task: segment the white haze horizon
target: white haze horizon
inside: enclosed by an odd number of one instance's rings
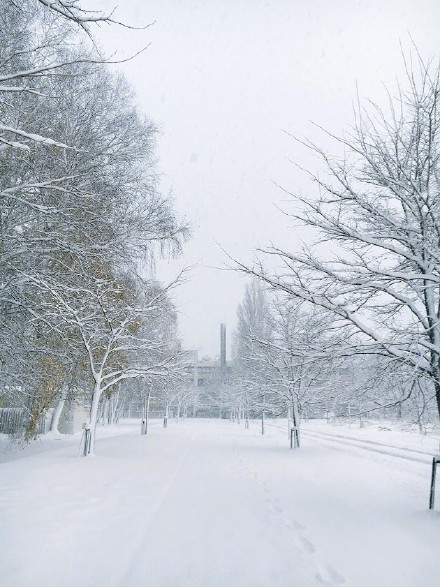
[[[179,315],[179,328],[184,347],[215,358],[220,353],[220,323],[227,325],[227,358],[231,359],[231,341],[236,322],[236,311],[244,293],[245,276],[224,270],[228,255],[249,263],[256,248],[272,243],[297,250],[307,233],[289,228],[289,219],[277,209],[289,207],[287,195],[276,184],[292,192],[313,193],[313,187],[290,161],[312,167],[318,164],[288,133],[300,138],[311,137],[331,150],[330,141],[309,122],[313,121],[338,135],[352,124],[355,95],[387,105],[384,85],[394,91],[397,78],[404,78],[403,54],[414,52],[413,41],[425,60],[438,54],[438,28],[440,4],[434,0],[340,1],[211,1],[206,2],[167,0],[158,3],[127,0],[115,13],[117,19],[138,26],[154,22],[148,29],[135,31],[114,26],[101,28],[96,37],[108,54],[116,50],[118,59],[128,56],[150,43],[146,52],[118,67],[132,83],[141,110],[159,126],[157,149],[162,190],[173,193],[177,210],[189,220],[194,232],[180,259],[158,263],[158,280],[171,282],[183,267],[193,266],[191,274],[173,296]],[[110,0],[96,2],[96,9],[111,9],[116,5]]]

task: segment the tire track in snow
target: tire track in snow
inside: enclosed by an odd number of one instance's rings
[[[382,455],[395,457],[401,459],[424,464],[429,464],[432,460],[432,455],[428,455],[427,452],[425,457],[408,454],[407,448],[395,448],[384,444],[376,443],[377,446],[364,445],[361,442],[350,437],[345,437],[337,438],[330,434],[323,433],[312,431],[302,431],[303,435],[319,439],[325,443],[329,442],[341,446],[345,446],[349,448],[356,448],[367,452],[371,452]]]
[[[432,460],[432,454],[421,450],[398,446],[365,439],[356,439],[350,436],[328,433],[320,431],[301,430],[301,435],[307,436],[318,439],[324,443],[328,443],[349,449],[354,448],[368,452],[372,452],[378,454],[395,457],[401,459],[424,464],[429,464]],[[267,423],[268,426],[284,431],[284,427],[271,423]]]
[[[187,449],[169,477],[168,481],[162,490],[160,495],[151,508],[145,515],[144,527],[147,527],[147,523],[151,523],[160,511],[169,493],[174,486],[191,452],[194,441],[194,436],[191,440]],[[144,532],[140,537],[137,545],[128,556],[126,561],[121,566],[122,570],[112,583],[113,587],[119,587],[123,585],[127,585],[126,580],[133,566],[139,559],[145,548],[145,543],[147,536]]]
[[[432,453],[422,450],[408,447],[400,446],[395,444],[381,443],[381,442],[368,439],[355,438],[355,437],[346,435],[329,433],[330,432],[317,431],[303,430],[304,433],[309,434],[319,434],[333,438],[338,438],[351,440],[355,442],[360,443],[388,448],[406,452],[420,454],[432,458]]]
[[[235,457],[240,469],[257,483],[263,491],[268,508],[279,524],[281,524],[291,532],[293,542],[295,547],[302,555],[316,570],[316,577],[321,583],[334,587],[345,584],[345,578],[329,564],[327,564],[313,543],[307,538],[306,534],[307,528],[297,520],[293,518],[288,519],[284,509],[271,490],[258,474],[240,454],[236,452]]]

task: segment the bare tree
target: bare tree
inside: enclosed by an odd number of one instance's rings
[[[258,276],[269,286],[299,300],[304,300],[333,314],[335,328],[343,329],[346,343],[339,353],[375,354],[390,357],[406,365],[417,374],[431,380],[440,412],[440,208],[439,185],[440,81],[439,68],[426,65],[419,58],[415,65],[407,68],[407,90],[399,86],[397,98],[389,94],[389,109],[384,111],[372,103],[368,109],[357,108],[355,125],[352,131],[334,139],[346,151],[343,159],[332,157],[321,148],[310,142],[302,143],[322,159],[326,171],[324,176],[308,173],[318,189],[315,196],[291,195],[302,208],[293,218],[319,230],[321,243],[333,243],[333,257],[306,248],[301,252],[291,252],[274,247],[263,250],[263,255],[277,258],[282,269],[276,272],[266,271],[262,263],[252,268],[240,265],[240,269]]]
[[[258,280],[254,279],[251,283],[246,286],[243,300],[237,311],[238,322],[236,334],[236,356],[235,365],[236,387],[236,395],[233,407],[239,419],[243,410],[257,412],[261,418],[261,433],[265,434],[265,418],[270,404],[269,397],[271,390],[271,378],[266,360],[266,356],[261,341],[270,342],[272,333],[271,328],[269,300],[266,293]]]
[[[328,313],[303,301],[289,299],[284,295],[272,297],[271,314],[273,336],[271,341],[259,341],[266,352],[266,364],[270,365],[273,376],[273,392],[288,409],[288,426],[291,448],[300,448],[300,427],[301,419],[321,410],[330,397],[335,397],[338,393],[335,384],[338,366],[332,357],[331,350],[335,343],[335,336],[331,329],[332,323]]]
[[[128,275],[118,281],[101,279],[77,287],[71,286],[66,296],[66,289],[58,284],[40,280],[37,284],[48,297],[53,297],[48,301],[47,314],[53,313],[52,322],[55,323],[56,319],[68,329],[78,333],[87,357],[90,378],[93,382],[93,390],[91,394],[90,421],[90,449],[84,453],[94,452],[95,432],[101,399],[123,380],[136,378],[169,377],[181,366],[179,350],[176,346],[175,338],[164,331],[159,335],[157,328],[151,328],[170,310],[165,290],[154,283],[141,281]]]
[[[243,302],[239,309],[239,327],[237,331],[237,347],[239,351],[235,375],[239,390],[238,397],[252,410],[268,411],[274,415],[288,414],[288,435],[292,448],[300,447],[300,420],[308,414],[321,413],[330,396],[334,398],[339,392],[335,387],[337,367],[332,357],[332,350],[336,342],[329,313],[301,300],[293,300],[285,295],[270,295],[262,289],[263,285],[254,281],[246,290]],[[264,432],[264,417],[261,425]]]

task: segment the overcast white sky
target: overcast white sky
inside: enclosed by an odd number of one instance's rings
[[[139,25],[156,22],[145,31],[129,31],[116,27],[104,28],[97,34],[107,51],[118,50],[118,56],[123,57],[151,42],[145,53],[121,67],[135,89],[140,107],[161,128],[157,150],[164,191],[172,189],[178,209],[193,225],[193,236],[181,258],[171,263],[161,263],[158,268],[158,279],[169,280],[184,266],[196,265],[189,280],[176,292],[175,301],[179,309],[180,331],[185,347],[198,349],[200,355],[219,355],[220,322],[226,322],[229,343],[235,326],[237,306],[243,296],[244,278],[238,274],[211,268],[221,266],[227,261],[217,242],[233,256],[245,261],[251,258],[253,248],[272,242],[291,248],[300,246],[301,235],[288,227],[288,220],[275,208],[287,198],[274,183],[305,193],[312,188],[287,159],[310,165],[307,154],[285,134],[284,130],[301,137],[317,135],[308,121],[312,120],[337,133],[352,123],[352,104],[358,83],[360,95],[380,101],[384,99],[382,84],[393,87],[396,76],[402,75],[401,42],[406,50],[410,48],[410,34],[425,59],[439,54],[440,1],[436,0],[159,0],[126,0],[117,8],[116,17],[125,22]],[[111,0],[100,0],[97,7],[112,8],[116,4]]]

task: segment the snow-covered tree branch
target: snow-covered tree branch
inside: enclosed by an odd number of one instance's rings
[[[237,263],[238,269],[256,276],[273,289],[332,313],[336,326],[345,332],[346,345],[341,346],[342,353],[376,354],[395,359],[432,382],[440,412],[440,216],[439,176],[440,115],[439,111],[440,81],[439,68],[427,66],[420,59],[413,69],[409,69],[405,87],[398,88],[397,99],[391,98],[388,113],[373,105],[366,109],[357,108],[354,128],[340,137],[330,135],[345,152],[344,158],[332,157],[323,149],[311,142],[298,141],[321,159],[326,173],[307,172],[317,188],[315,195],[290,194],[299,209],[292,218],[318,231],[320,243],[325,243],[327,252],[319,244],[311,250],[289,251],[275,246],[260,250],[262,262],[252,267]],[[272,272],[265,269],[263,260],[270,257],[278,269]]]

